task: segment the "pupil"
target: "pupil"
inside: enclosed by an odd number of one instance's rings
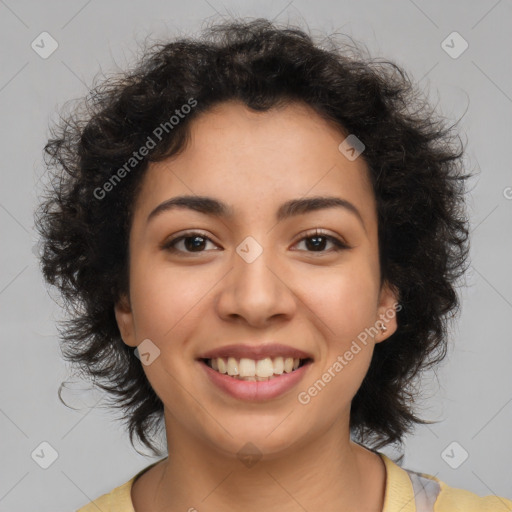
[[[309,249],[309,246],[317,249],[320,248],[324,248],[325,240],[326,242],[325,237],[321,236],[313,236],[308,239],[316,241],[315,244],[311,245],[311,244],[307,242],[308,247]],[[324,241],[323,245],[320,241],[320,245],[319,245],[316,243],[320,240],[322,240]]]
[[[185,240],[185,244],[187,248],[187,250],[200,249],[204,246],[204,238],[199,236],[194,236],[196,237],[189,237]],[[195,242],[199,241],[199,243]]]

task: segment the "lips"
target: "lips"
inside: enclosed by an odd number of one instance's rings
[[[199,368],[205,373],[208,380],[220,391],[238,400],[254,402],[263,402],[269,400],[277,399],[289,393],[298,386],[312,366],[311,364],[306,364],[297,368],[289,373],[284,373],[281,375],[275,375],[263,381],[258,381],[256,377],[249,380],[239,380],[239,377],[234,377],[220,373],[201,361],[199,361]]]
[[[304,377],[310,369],[313,358],[311,354],[295,348],[280,344],[271,344],[254,346],[237,344],[217,348],[203,353],[197,360],[210,382],[223,392],[238,400],[251,401],[263,401],[275,399],[291,391]]]
[[[256,360],[279,357],[305,360],[309,359],[313,360],[313,356],[306,352],[295,348],[280,344],[272,344],[252,346],[251,345],[233,344],[213,349],[202,354],[197,359],[207,360],[211,359],[232,357],[238,360],[244,358]]]

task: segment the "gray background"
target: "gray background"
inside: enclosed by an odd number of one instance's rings
[[[419,428],[407,439],[404,467],[435,475],[452,486],[465,488],[481,495],[496,494],[512,498],[512,387],[510,367],[512,360],[511,328],[512,308],[512,177],[510,159],[512,99],[512,1],[452,1],[395,0],[386,2],[370,1],[286,0],[239,2],[225,0],[153,1],[28,1],[0,0],[0,58],[1,166],[0,223],[2,250],[0,256],[1,379],[0,394],[0,511],[71,511],[124,482],[155,459],[134,452],[122,427],[111,414],[96,405],[102,393],[89,394],[76,390],[64,396],[79,410],[68,410],[57,398],[58,385],[69,377],[69,367],[61,360],[55,323],[63,314],[45,290],[34,251],[37,237],[33,229],[33,210],[43,177],[42,148],[48,135],[48,124],[65,101],[84,95],[98,71],[110,72],[126,66],[138,55],[138,46],[149,34],[153,39],[198,32],[204,20],[230,16],[259,17],[308,24],[314,33],[340,31],[366,43],[373,57],[389,58],[404,66],[443,114],[455,120],[465,114],[460,125],[463,140],[468,140],[466,165],[480,174],[471,183],[472,263],[464,290],[462,315],[453,330],[449,355],[437,374],[424,375],[425,401],[421,403],[422,416],[440,423]],[[440,43],[455,30],[469,43],[469,48],[456,59],[447,54]],[[46,440],[58,452],[58,459],[47,469],[42,469],[30,455]],[[31,44],[45,30],[58,42],[58,49],[45,60],[31,48]],[[464,454],[465,449],[470,457],[456,469],[449,466],[459,464]],[[458,51],[460,40],[448,43]],[[382,451],[393,456],[391,448]]]

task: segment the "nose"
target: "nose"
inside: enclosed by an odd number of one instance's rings
[[[233,269],[224,277],[216,303],[217,313],[224,320],[231,321],[244,322],[253,327],[264,327],[276,322],[289,320],[296,311],[297,299],[291,288],[290,277],[277,262],[275,254],[269,249],[264,249],[262,253],[252,262],[247,261],[236,252],[233,256]]]

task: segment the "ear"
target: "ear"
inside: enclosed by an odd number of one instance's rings
[[[399,295],[398,290],[386,281],[382,285],[379,297],[378,312],[378,316],[376,320],[376,326],[379,330],[378,334],[375,337],[375,342],[378,343],[383,341],[390,337],[397,329],[397,313],[402,307],[399,303]]]
[[[124,294],[116,303],[114,307],[115,315],[117,323],[123,342],[129,346],[133,347],[137,346],[135,334],[135,330],[133,314],[129,300]]]

